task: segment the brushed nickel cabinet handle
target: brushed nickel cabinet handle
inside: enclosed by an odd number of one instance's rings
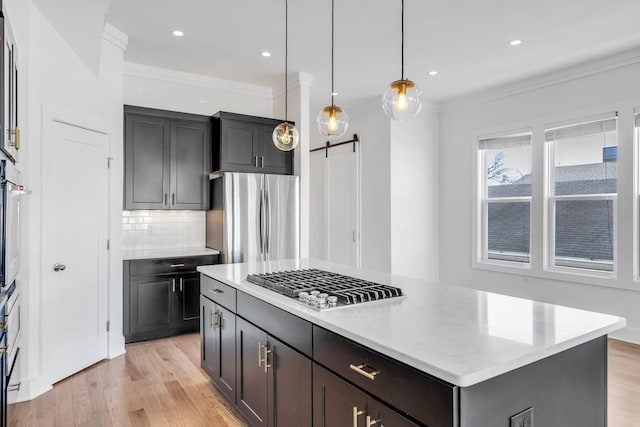
[[[20,382],[16,384],[9,384],[7,390],[8,391],[19,391],[20,389],[21,384]]]
[[[214,313],[210,311],[209,313],[210,315],[210,329],[214,329],[215,325],[214,317]]]
[[[183,263],[179,263],[181,264],[171,264],[170,267],[173,268],[178,268],[183,267],[186,265]]]
[[[175,193],[172,193],[171,197],[172,201],[172,206],[175,206],[176,204],[176,197]]]
[[[164,193],[164,201],[163,203],[165,206],[168,205],[168,193]]]
[[[261,156],[261,167],[264,168],[264,156]]]
[[[268,363],[268,355],[273,352],[273,350],[269,350],[266,344],[263,346],[264,350],[264,356],[263,360],[264,364],[264,371],[265,375],[268,371],[268,368],[272,367],[272,365]]]
[[[372,420],[370,416],[368,414],[366,417],[366,427],[370,427],[378,423],[381,420]]]
[[[257,169],[258,165],[258,156],[255,156],[255,166]]]
[[[209,289],[209,291],[215,294],[219,294],[224,292],[223,291],[219,289]]]
[[[176,288],[176,280],[174,277],[172,280],[172,292],[174,292],[175,294]]]
[[[363,414],[364,414],[364,411],[359,410],[355,405],[353,408],[353,427],[357,427],[358,423],[358,417]]]
[[[179,280],[179,288],[180,292],[183,292],[183,280],[182,276]]]
[[[8,354],[8,346],[0,346],[0,355]]]
[[[364,367],[368,367],[367,366],[366,362],[361,364],[357,365],[350,364],[350,369],[362,375],[371,380],[375,380],[376,375],[380,374],[380,371],[374,370],[372,371],[374,372],[368,372],[363,369]]]

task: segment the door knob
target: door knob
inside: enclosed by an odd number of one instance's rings
[[[56,263],[53,266],[53,270],[56,272],[60,271],[64,271],[66,268],[66,266],[64,264]]]

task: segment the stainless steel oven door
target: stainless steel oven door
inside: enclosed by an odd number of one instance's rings
[[[5,171],[6,181],[5,218],[5,285],[10,286],[15,279],[19,270],[20,262],[20,235],[19,231],[20,227],[20,202],[21,198],[24,193],[24,188],[19,185],[20,174],[15,167],[7,162]]]

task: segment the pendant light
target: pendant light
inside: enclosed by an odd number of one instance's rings
[[[401,0],[402,4],[402,10],[401,33],[402,37],[401,54],[402,61],[401,64],[401,79],[391,83],[382,96],[382,105],[385,112],[389,118],[402,122],[410,120],[420,112],[422,105],[422,93],[413,81],[406,79],[404,73],[404,0]]]
[[[299,142],[299,133],[296,127],[288,121],[288,0],[285,0],[285,121],[276,126],[272,134],[272,141],[277,148],[283,151],[290,151],[296,148]]]
[[[335,93],[334,86],[334,42],[335,0],[332,0],[331,7],[331,11],[332,15],[331,20],[331,105],[324,108],[319,114],[317,118],[317,124],[320,134],[329,138],[337,138],[345,134],[348,128],[348,117],[345,111],[341,108],[335,105],[334,100]]]

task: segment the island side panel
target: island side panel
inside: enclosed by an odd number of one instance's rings
[[[510,417],[533,407],[533,422],[530,427],[558,426],[569,427],[605,427],[607,423],[607,337],[603,336],[588,342],[478,384],[460,389],[460,427],[488,426],[495,427],[510,427]]]

